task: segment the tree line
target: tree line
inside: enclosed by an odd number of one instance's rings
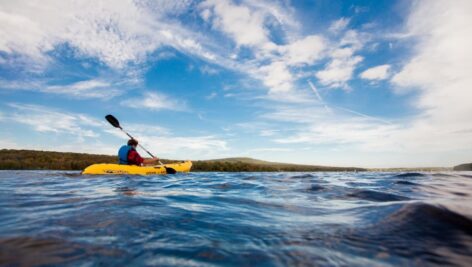
[[[9,170],[82,170],[88,166],[97,163],[117,163],[117,156],[88,154],[82,153],[58,152],[27,150],[22,150],[2,149],[0,152],[0,169]],[[365,170],[358,168],[330,167],[292,164],[274,163],[270,163],[266,162],[262,164],[257,161],[251,162],[247,162],[243,160],[218,160],[193,161],[192,171],[197,172],[265,172],[288,171],[298,172],[305,171],[360,171]],[[175,162],[175,160],[161,159],[163,163]]]

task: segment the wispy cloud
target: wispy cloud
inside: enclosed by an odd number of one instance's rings
[[[219,95],[215,92],[213,92],[211,93],[205,97],[208,101],[209,100],[213,99]]]
[[[353,78],[353,73],[358,64],[363,61],[363,57],[355,54],[362,49],[369,40],[367,34],[351,29],[346,29],[347,25],[347,21],[342,20],[334,21],[331,27],[336,29],[337,42],[331,44],[331,49],[326,53],[330,60],[323,69],[316,72],[315,76],[321,84],[330,88],[339,88],[347,90],[351,90],[347,83]]]
[[[102,120],[79,113],[67,112],[63,110],[50,108],[43,106],[18,103],[9,103],[9,110],[0,119],[4,123],[9,123],[27,125],[34,131],[45,136],[53,133],[56,138],[47,144],[35,144],[29,148],[50,150],[52,145],[56,151],[66,151],[114,154],[120,143],[124,143],[128,137],[121,132],[113,128]],[[171,129],[155,125],[130,123],[122,122],[123,126],[135,136],[147,149],[169,157],[180,158],[190,157],[197,158],[213,157],[229,149],[226,141],[214,135],[185,136],[174,134]],[[66,137],[75,137],[68,146],[56,141]],[[116,137],[113,139],[99,138],[110,134]],[[16,140],[9,140],[8,144],[16,144]],[[13,145],[4,147],[17,147]]]
[[[232,91],[221,92],[207,87],[197,99],[213,99],[219,95],[222,102],[241,101],[257,126],[250,131],[254,136],[276,144],[261,144],[262,148],[282,143],[352,148],[355,153],[373,151],[411,153],[416,151],[431,152],[430,160],[441,153],[454,154],[452,150],[470,152],[472,148],[469,118],[472,111],[469,99],[472,82],[470,72],[472,39],[466,30],[472,26],[470,1],[460,0],[451,3],[442,1],[419,1],[412,4],[405,16],[406,24],[402,32],[386,34],[375,31],[398,30],[401,26],[370,22],[360,25],[349,17],[335,18],[322,29],[317,25],[306,25],[288,1],[249,0],[199,1],[100,1],[100,8],[92,1],[67,2],[50,0],[47,4],[27,1],[5,1],[0,4],[0,67],[7,70],[0,80],[0,89],[8,89],[5,94],[26,94],[30,91],[47,93],[49,98],[98,99],[116,99],[123,107],[156,111],[188,111],[192,105],[202,122],[214,121],[209,110],[204,119],[196,102],[168,91],[156,91],[146,86],[166,86],[145,81],[147,72],[157,60],[187,61],[195,67],[189,76],[201,74],[202,79],[214,80],[237,76],[238,82],[222,80],[222,84],[231,84]],[[43,106],[11,104],[0,119],[28,126],[36,132],[69,136],[80,129],[83,139],[94,139],[113,130],[100,131],[99,122],[89,115],[72,113]],[[199,150],[225,151],[231,145],[213,133],[204,133],[200,136],[172,136],[172,129],[148,126],[149,131],[136,132],[148,142],[170,149],[186,147],[197,155]],[[358,110],[347,108],[360,97],[371,93],[361,85],[377,82],[382,88],[365,98],[366,105]],[[378,105],[370,105],[371,101],[387,100],[389,107],[382,110],[374,110]],[[414,97],[390,94],[389,89],[398,94],[414,91]],[[186,146],[164,144],[158,140],[182,143]],[[202,101],[210,107],[218,106],[215,101]],[[71,67],[62,73],[61,66]],[[370,7],[355,16],[369,12]],[[388,118],[375,114],[388,114]],[[145,129],[147,125],[134,125]],[[199,141],[205,148],[196,146]],[[128,92],[139,92],[131,96]]]
[[[106,8],[97,8],[93,1],[70,2],[58,1],[51,1],[47,3],[31,3],[27,1],[17,1],[2,4],[4,10],[0,15],[2,26],[0,32],[3,37],[0,43],[0,50],[13,54],[26,55],[36,61],[44,61],[49,59],[47,53],[55,49],[58,45],[66,43],[76,50],[76,55],[94,57],[113,68],[125,68],[129,62],[141,62],[151,52],[164,45],[170,45],[178,49],[207,58],[211,58],[211,53],[205,51],[198,41],[192,38],[194,34],[178,23],[166,19],[167,16],[174,16],[180,14],[188,9],[190,4],[188,1],[160,1],[158,7],[143,3],[139,3],[132,1],[123,1],[119,3],[112,1],[102,1],[101,5]]]
[[[361,79],[374,80],[383,80],[388,78],[391,66],[387,64],[383,65],[381,65],[370,68],[364,71],[360,74]]]
[[[113,88],[113,85],[106,81],[95,79],[87,80],[65,85],[61,85],[47,86],[44,88],[38,90],[48,93],[61,94],[66,95],[77,98],[89,98],[110,99],[117,96],[122,94],[124,90],[120,90]]]
[[[349,23],[350,23],[350,19],[348,18],[343,17],[333,22],[329,28],[330,31],[335,33],[339,33],[341,31],[345,30]]]
[[[128,99],[121,102],[121,105],[132,108],[140,109],[159,110],[187,111],[188,109],[187,104],[179,99],[157,92],[145,92],[142,96]]]
[[[47,5],[31,4],[21,1],[3,4],[8,12],[0,17],[4,22],[2,29],[5,37],[0,42],[0,50],[10,55],[25,55],[34,60],[41,59],[46,62],[52,59],[47,54],[63,43],[74,49],[76,57],[93,57],[114,69],[130,70],[140,63],[144,62],[151,53],[162,47],[167,46],[225,68],[240,71],[255,79],[262,81],[271,93],[286,92],[296,90],[294,84],[302,68],[319,64],[321,59],[328,57],[333,59],[325,69],[317,72],[316,76],[322,84],[331,87],[346,87],[354,68],[362,59],[354,54],[360,43],[358,33],[352,30],[346,30],[350,19],[344,18],[334,22],[332,27],[336,29],[335,40],[331,41],[331,37],[314,34],[304,35],[291,7],[282,1],[256,1],[248,0],[236,2],[229,0],[220,1],[206,0],[197,5],[202,19],[211,26],[211,30],[222,32],[235,46],[218,46],[212,35],[196,31],[191,27],[169,18],[187,12],[195,5],[189,1],[161,1],[156,5],[126,1],[117,4],[111,0],[100,3],[107,8],[97,9],[89,2],[74,2],[52,1]],[[276,43],[272,38],[273,25],[283,31],[285,39]],[[200,70],[206,74],[216,74],[216,69],[203,66]],[[58,88],[50,89],[46,92],[65,92]],[[339,49],[329,49],[334,43],[339,44]],[[249,49],[249,55],[240,55],[244,49]],[[100,95],[95,92],[87,95],[94,97]],[[108,88],[111,95],[119,93]],[[23,31],[24,25],[29,25],[28,31]],[[154,59],[160,59],[159,55]]]
[[[105,78],[90,79],[71,83],[66,83],[59,85],[51,85],[47,83],[47,79],[37,78],[30,81],[27,80],[23,81],[9,81],[0,79],[0,89],[7,90],[15,90],[39,92],[64,96],[77,99],[88,99],[93,98],[101,100],[109,100],[126,92],[125,86],[130,84],[131,81],[124,79],[118,82],[113,80],[112,78],[109,78],[110,81],[106,81]]]
[[[81,138],[85,137],[94,138],[99,137],[99,133],[92,128],[103,125],[101,122],[82,114],[77,114],[65,112],[37,105],[10,103],[9,107],[14,111],[8,115],[7,120],[12,122],[19,123],[31,126],[35,131],[42,132],[50,132],[64,134],[69,134],[77,136]]]
[[[201,3],[202,15],[204,19],[211,21],[214,27],[224,32],[234,40],[238,46],[245,45],[249,46],[270,48],[271,44],[268,38],[268,31],[264,24],[265,17],[263,13],[256,10],[252,10],[248,6],[235,4],[228,0],[217,1],[213,0],[208,0]]]
[[[472,18],[469,14],[472,10],[472,2],[466,0],[450,2],[443,1],[421,2],[415,5],[408,19],[405,31],[410,38],[414,38],[417,42],[415,53],[392,79],[396,92],[401,93],[410,90],[415,90],[420,94],[414,104],[422,110],[421,114],[411,122],[411,127],[403,133],[408,140],[416,140],[415,147],[428,150],[432,148],[439,150],[472,150],[472,137],[469,133],[455,134],[453,133],[470,128],[470,114],[472,114],[472,106],[469,100],[472,77],[469,72],[472,68],[472,37],[468,32],[472,25]]]
[[[199,68],[199,69],[201,73],[208,75],[215,75],[219,73],[220,71],[218,69],[211,67],[207,65],[205,65]]]

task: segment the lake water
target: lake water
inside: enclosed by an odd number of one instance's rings
[[[472,173],[282,173],[195,173],[164,176],[83,176],[76,172],[40,171],[0,171],[0,265],[15,266],[44,265],[105,266],[140,265],[177,266],[443,266],[447,265],[472,266]]]

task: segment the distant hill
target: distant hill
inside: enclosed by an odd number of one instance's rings
[[[472,171],[472,163],[465,163],[467,164],[462,164],[458,165],[453,168],[454,171]]]
[[[29,169],[34,170],[81,170],[90,165],[96,163],[117,163],[117,156],[87,154],[83,153],[54,152],[46,151],[24,150],[1,149],[0,152],[0,169],[23,170]]]
[[[231,158],[226,158],[216,159],[204,160],[207,162],[239,162],[251,164],[271,164],[274,162],[270,162],[262,160],[255,159],[247,157],[229,157]]]
[[[195,161],[192,170],[197,171],[266,171],[270,172],[281,171],[295,172],[300,171],[361,171],[366,171],[366,169],[353,167],[334,167],[326,166],[308,165],[284,163],[271,162],[244,157],[236,157],[234,158],[228,158],[199,161]]]
[[[100,155],[80,153],[41,151],[29,150],[22,150],[2,149],[0,152],[0,169],[19,170],[82,170],[86,167],[95,163],[117,163],[117,157],[108,155]],[[243,157],[229,158],[198,161],[193,161],[192,171],[208,171],[229,172],[266,171],[270,172],[279,171],[365,171],[366,169],[351,167],[334,167],[281,163],[271,162]],[[175,161],[171,160],[161,159],[165,163]]]

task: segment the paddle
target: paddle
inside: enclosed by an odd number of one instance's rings
[[[118,128],[123,132],[129,137],[132,139],[135,139],[121,127],[119,121],[112,115],[110,114],[105,116],[106,120],[113,126],[116,128]],[[164,166],[168,174],[175,174],[176,172],[176,170],[172,168]],[[139,143],[138,146],[146,152],[152,157],[154,158],[156,157],[152,154],[141,145]],[[158,164],[163,165],[161,161],[158,162],[160,163]]]

